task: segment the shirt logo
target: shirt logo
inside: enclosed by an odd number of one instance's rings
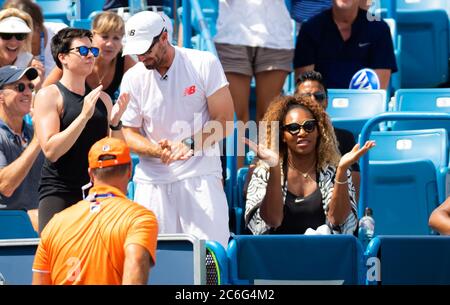
[[[196,86],[194,85],[191,86],[184,89],[184,93],[183,96],[186,96],[194,94],[196,91]]]
[[[133,29],[129,31],[129,36],[134,36],[135,34],[135,30]]]
[[[370,45],[370,41],[369,43],[360,43],[357,45],[361,48],[365,47],[369,45]]]

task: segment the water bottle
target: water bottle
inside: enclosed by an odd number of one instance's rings
[[[373,213],[372,209],[367,207],[365,210],[364,216],[360,219],[359,223],[359,227],[358,236],[359,239],[363,245],[363,246],[365,250],[367,246],[374,235],[375,224],[375,220],[372,218]]]

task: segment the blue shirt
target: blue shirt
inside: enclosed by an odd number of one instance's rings
[[[383,21],[369,21],[367,17],[367,11],[359,9],[357,17],[352,25],[351,35],[347,42],[343,40],[338,28],[332,17],[332,10],[329,9],[312,18],[304,23],[300,31],[297,41],[294,60],[294,67],[298,68],[314,64],[315,70],[321,73],[323,77],[325,85],[329,88],[348,88],[352,77],[357,71],[363,68],[380,69],[390,69],[392,73],[396,72],[397,68],[389,26]]]
[[[32,167],[22,182],[12,195],[11,197],[7,197],[0,194],[0,208],[7,209],[22,209],[26,210],[38,208],[39,198],[38,189],[40,177],[40,174],[44,158],[41,152],[36,159]],[[33,127],[23,122],[22,137],[27,143],[23,145],[20,136],[16,134],[0,119],[0,169],[4,168],[16,160],[26,148],[31,141],[33,136]]]

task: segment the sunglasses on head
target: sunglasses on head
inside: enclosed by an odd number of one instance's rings
[[[75,47],[68,50],[70,51],[74,50],[78,51],[81,56],[87,56],[90,50],[94,57],[98,57],[99,53],[99,48],[95,47],[79,46],[80,47]]]
[[[11,40],[13,36],[14,37],[19,41],[23,41],[27,37],[27,33],[0,33],[0,38],[3,40]]]
[[[21,93],[23,93],[26,89],[27,86],[32,92],[34,90],[35,86],[33,83],[30,83],[26,84],[21,82],[19,83],[18,83],[13,86],[13,90],[17,91]]]
[[[299,94],[303,97],[314,97],[314,99],[320,102],[321,102],[327,98],[325,97],[327,97],[325,92],[317,92],[313,93],[305,93]]]
[[[285,125],[283,127],[284,130],[289,132],[292,135],[297,135],[303,127],[304,132],[310,133],[313,132],[316,127],[317,123],[317,121],[313,119],[310,120],[307,120],[302,123],[304,124],[293,123]]]

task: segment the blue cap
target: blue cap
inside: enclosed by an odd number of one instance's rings
[[[20,68],[15,66],[9,65],[5,66],[0,68],[0,88],[8,84],[13,83],[17,81],[23,77],[25,75],[30,81],[33,80],[38,77],[38,71],[34,68],[30,67],[24,68]]]

